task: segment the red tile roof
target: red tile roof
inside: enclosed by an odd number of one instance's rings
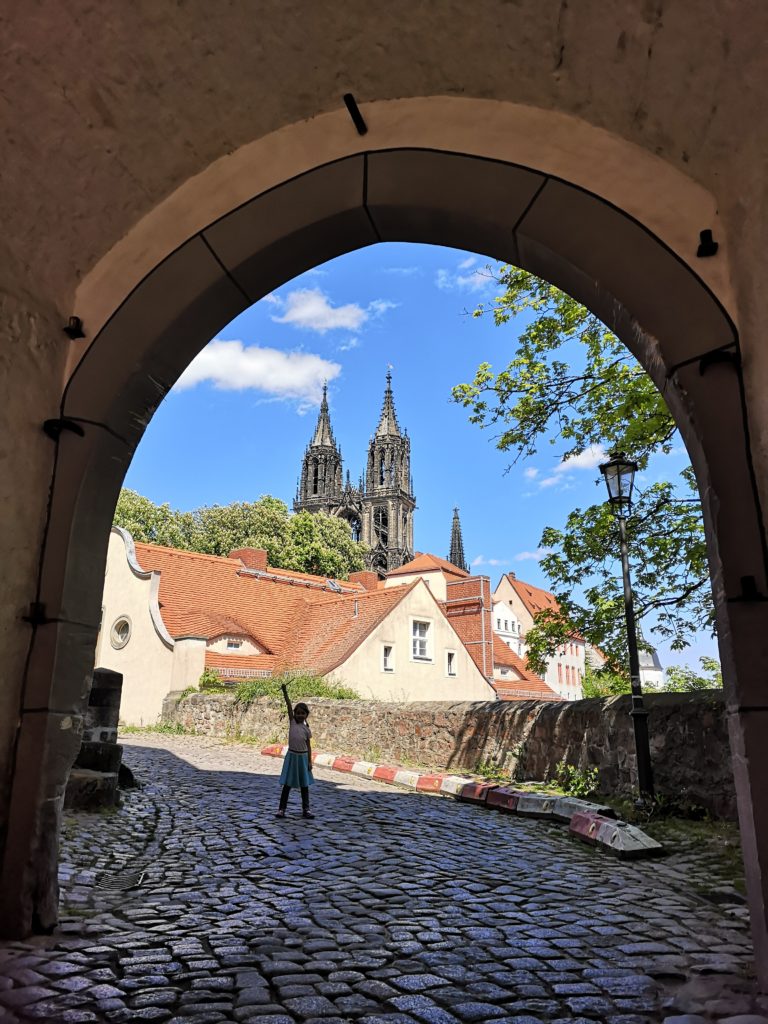
[[[560,607],[555,595],[543,589],[518,579],[510,572],[507,578],[529,612],[534,617],[539,612],[546,610],[559,611]],[[573,640],[585,643],[584,638],[575,631],[570,635]]]
[[[492,684],[500,701],[515,701],[530,700],[554,702],[561,702],[563,698],[542,682],[537,686],[525,681],[492,680]]]
[[[261,576],[245,569],[238,560],[139,543],[135,544],[138,563],[146,570],[160,571],[159,601],[161,613],[167,629],[172,637],[199,636],[208,639],[229,632],[248,635],[267,653],[276,653],[282,649],[293,620],[302,616],[305,608],[321,602],[337,600],[339,596],[322,577],[272,570],[276,577]],[[347,588],[355,584],[340,583]]]
[[[286,645],[280,660],[280,668],[309,668],[321,675],[328,673],[346,660],[396,605],[421,582],[417,580],[407,586],[365,592],[360,595],[343,596],[331,602],[318,603],[308,608],[295,633]]]
[[[538,612],[548,609],[557,610],[559,606],[554,594],[518,579],[512,574],[507,574],[508,580],[530,614],[534,617]]]
[[[552,694],[554,699],[561,699],[540,677],[529,668],[526,661],[508,647],[504,640],[494,631],[493,640],[494,666],[506,667],[511,668],[516,672],[520,684],[543,693]],[[500,685],[505,686],[514,684],[516,680],[494,680],[494,686]],[[541,699],[551,699],[547,697]]]
[[[464,570],[437,556],[426,553],[417,553],[413,560],[387,573],[387,577],[438,571],[457,578],[468,578],[470,574]]]
[[[245,679],[271,674],[275,668],[278,658],[274,655],[267,654],[251,655],[240,655],[206,650],[205,655],[205,667],[216,670],[222,680],[228,680],[241,681]]]

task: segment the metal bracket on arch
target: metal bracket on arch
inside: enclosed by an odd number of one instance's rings
[[[717,349],[707,353],[700,357],[699,362],[699,369],[700,375],[704,375],[707,370],[714,365],[721,364],[729,364],[738,371],[741,365],[741,358],[738,349],[728,348],[726,349]]]
[[[45,434],[53,440],[58,440],[62,432],[66,430],[71,432],[80,437],[85,437],[85,432],[82,426],[74,420],[64,417],[56,419],[49,419],[43,422],[42,428]]]

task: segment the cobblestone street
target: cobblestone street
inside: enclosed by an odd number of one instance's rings
[[[447,799],[417,794],[317,768],[311,793],[316,820],[302,820],[296,793],[285,820],[275,820],[280,762],[260,755],[257,749],[194,736],[126,736],[124,758],[145,788],[126,793],[122,807],[114,813],[66,815],[62,855],[63,917],[56,936],[0,946],[0,1020],[99,1021],[260,1022],[264,1024],[359,1021],[369,1024],[467,1024],[488,1020],[522,1023],[565,1021],[640,1024],[698,1008],[715,1018],[759,1008],[749,992],[750,947],[744,903],[695,848],[673,851],[664,860],[623,863],[569,838],[564,827],[493,813]]]

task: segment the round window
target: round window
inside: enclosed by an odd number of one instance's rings
[[[121,616],[116,619],[111,628],[110,638],[113,648],[120,649],[126,646],[131,636],[131,620],[126,616]]]

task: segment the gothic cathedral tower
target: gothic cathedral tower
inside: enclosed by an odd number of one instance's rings
[[[398,567],[413,558],[413,516],[415,505],[410,469],[410,438],[400,431],[395,410],[391,386],[391,373],[388,373],[383,405],[377,429],[369,444],[366,476],[354,488],[347,473],[346,482],[342,483],[342,457],[332,432],[325,386],[315,433],[305,451],[293,511],[323,512],[348,519],[354,540],[361,540],[369,547],[368,566],[381,574]]]
[[[384,400],[377,430],[369,444],[365,488],[362,498],[362,539],[371,549],[369,560],[371,568],[381,573],[397,568],[413,558],[413,516],[415,505],[410,468],[410,440],[407,433],[401,434],[395,410],[391,386],[391,373],[387,372]]]
[[[331,513],[339,503],[342,490],[342,459],[331,428],[327,398],[327,385],[324,385],[321,406],[316,428],[313,437],[305,451],[302,466],[302,470],[294,505],[294,511],[324,512]]]

